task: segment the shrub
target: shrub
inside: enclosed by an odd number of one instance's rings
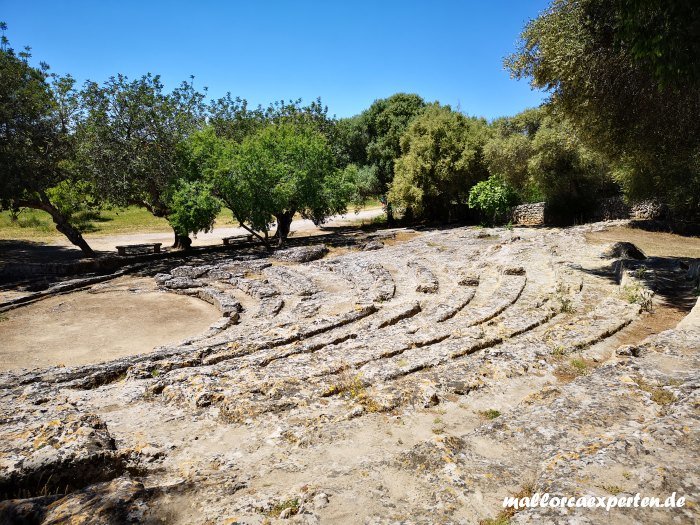
[[[221,207],[220,202],[212,195],[211,188],[208,184],[201,182],[190,182],[182,181],[177,186],[170,199],[172,212],[168,217],[169,222],[177,234],[184,237],[192,233],[196,234],[200,231],[211,231],[216,217]]]
[[[491,176],[487,180],[477,183],[471,190],[469,194],[468,204],[470,208],[478,210],[486,222],[493,224],[506,219],[509,211],[517,202],[517,195],[514,189],[498,176]]]

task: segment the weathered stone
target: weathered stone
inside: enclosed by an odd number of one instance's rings
[[[414,270],[418,283],[416,290],[417,292],[428,293],[436,293],[439,287],[439,283],[437,278],[431,271],[418,261],[414,260],[410,260],[407,265]]]
[[[8,498],[18,495],[38,495],[45,491],[64,490],[68,487],[79,488],[93,482],[109,479],[124,468],[123,458],[117,453],[115,444],[105,425],[96,415],[79,413],[74,407],[64,405],[43,411],[22,410],[14,413],[0,428],[0,456],[2,460],[0,474],[0,497]]]
[[[0,471],[8,496],[24,498],[55,490],[59,496],[5,502],[0,509],[28,519],[104,523],[147,522],[172,519],[199,525],[231,521],[256,523],[285,516],[293,523],[334,521],[352,507],[352,522],[390,523],[408,515],[415,523],[476,523],[500,513],[502,498],[522,490],[529,479],[535,489],[564,494],[682,490],[690,500],[700,494],[697,402],[700,319],[692,313],[679,325],[641,342],[633,339],[641,322],[639,305],[629,303],[599,257],[600,247],[586,242],[585,234],[601,225],[565,229],[520,229],[518,242],[508,242],[510,231],[491,227],[480,239],[470,227],[431,232],[369,252],[355,250],[307,265],[250,258],[208,260],[204,274],[197,267],[158,276],[158,283],[185,278],[188,288],[163,288],[231,308],[231,314],[200,334],[149,353],[86,366],[0,373],[0,402],[6,409],[0,420]],[[514,514],[512,523],[606,522],[615,517],[607,513],[529,509]],[[692,508],[630,515],[634,522],[693,521]],[[689,290],[688,269],[675,264],[667,278]],[[417,283],[430,280],[418,267],[441,279],[433,293],[416,291]],[[622,337],[632,345],[618,349],[612,336],[638,319]],[[637,284],[642,288],[659,270],[646,261],[647,273]],[[120,476],[130,470],[152,490]]]
[[[181,289],[198,288],[202,283],[196,280],[186,277],[174,277],[164,282],[164,286],[167,288],[176,290]]]
[[[303,263],[313,261],[324,257],[328,252],[328,248],[324,245],[315,245],[313,246],[304,246],[279,250],[273,254],[273,258],[284,261],[289,262]]]
[[[59,525],[69,523],[78,523],[88,525],[119,525],[131,523],[141,523],[147,509],[146,505],[147,493],[142,484],[127,478],[119,478],[109,482],[97,484],[68,495],[48,505],[41,525]]]
[[[385,246],[383,242],[376,240],[372,240],[362,245],[361,248],[364,251],[370,251],[379,250],[383,248]]]
[[[187,265],[184,266],[180,266],[172,269],[169,273],[174,277],[182,277],[192,279],[196,279],[204,275],[211,269],[207,266],[199,266],[195,267]]]
[[[637,247],[633,243],[625,242],[617,242],[603,252],[602,257],[607,258],[614,258],[633,259],[642,260],[646,259],[646,255]]]
[[[506,266],[502,268],[502,273],[505,275],[525,275],[525,269],[521,266]]]
[[[458,284],[462,286],[479,286],[479,275],[464,274],[458,279]]]

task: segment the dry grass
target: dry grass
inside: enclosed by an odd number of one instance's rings
[[[330,387],[328,391],[325,392],[324,396],[345,395],[361,405],[369,413],[382,411],[382,407],[369,395],[360,375],[352,376],[344,372],[339,378],[338,382]]]
[[[300,505],[298,499],[290,499],[283,501],[279,502],[266,512],[266,515],[270,517],[278,518],[286,509],[290,509],[291,515],[296,515],[299,511]]]
[[[489,410],[480,411],[479,414],[482,418],[489,420],[492,420],[498,418],[501,414],[501,412],[495,409],[487,409]]]
[[[637,377],[635,380],[640,389],[650,394],[651,400],[662,407],[669,405],[677,400],[676,396],[671,391],[667,390],[660,386],[653,385],[645,380],[641,377]]]
[[[554,375],[559,381],[564,383],[572,381],[581,376],[588,374],[595,365],[593,361],[588,360],[578,357],[580,358],[573,358],[566,363],[563,363],[556,367],[553,373]]]
[[[590,244],[602,244],[625,241],[631,242],[637,246],[649,256],[670,257],[683,257],[700,258],[700,238],[682,236],[669,233],[651,232],[639,229],[621,226],[610,228],[604,231],[586,233],[586,239]]]
[[[508,525],[512,517],[520,510],[512,507],[508,507],[499,512],[496,517],[482,520],[479,523],[479,525]],[[535,486],[533,482],[527,480],[523,485],[519,491],[512,496],[519,500],[523,498],[530,498],[535,492]]]

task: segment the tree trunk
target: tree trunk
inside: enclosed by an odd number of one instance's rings
[[[189,250],[193,241],[186,235],[180,235],[174,230],[174,244],[171,246],[176,249]]]
[[[43,196],[41,202],[33,206],[27,206],[44,210],[51,215],[57,230],[69,239],[71,243],[80,248],[83,253],[86,257],[95,258],[96,254],[87,243],[80,232],[70,224],[68,218],[63,214],[54,206],[50,203],[47,197]]]
[[[288,237],[290,230],[292,220],[294,215],[294,211],[288,211],[275,216],[277,220],[277,229],[275,235],[278,240],[278,246],[282,246]]]
[[[394,226],[395,222],[393,214],[392,206],[388,201],[386,205],[386,209],[387,225],[390,226]]]

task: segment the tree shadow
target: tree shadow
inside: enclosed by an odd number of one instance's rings
[[[630,221],[629,226],[633,228],[651,232],[658,232],[671,233],[677,235],[688,237],[695,237],[700,236],[700,224],[696,221],[682,221],[678,220],[674,221],[662,220],[642,220],[638,219]]]
[[[58,264],[58,265],[90,261],[90,259],[86,259],[80,250],[71,246],[49,245],[40,242],[24,240],[0,240],[0,290],[11,290],[39,291],[47,288],[53,284],[70,277],[51,270],[48,265]],[[106,255],[106,252],[96,252],[100,255]],[[46,269],[41,267],[46,265]]]
[[[616,259],[606,266],[596,269],[575,268],[585,273],[606,279],[619,285],[624,272],[629,272],[646,286],[655,292],[656,296],[661,297],[668,306],[687,312],[695,305],[698,299],[698,293],[700,265],[700,259],[684,257],[663,257],[653,256],[643,260],[627,259]]]
[[[22,240],[0,240],[0,260],[4,263],[57,263],[76,262],[84,257],[80,250],[70,246],[50,245],[34,241]]]

